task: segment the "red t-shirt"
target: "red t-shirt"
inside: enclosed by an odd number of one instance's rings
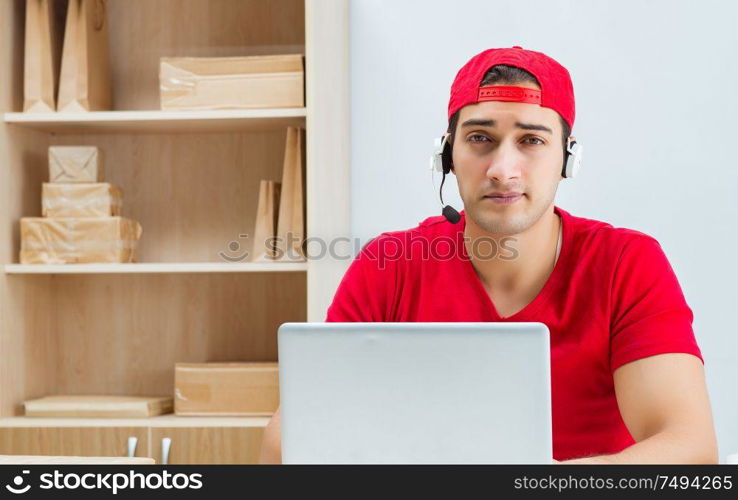
[[[614,392],[613,371],[627,362],[662,353],[690,353],[702,359],[692,328],[693,314],[686,302],[676,277],[658,242],[653,238],[638,231],[615,227],[603,222],[574,216],[555,206],[555,212],[562,218],[562,242],[558,260],[547,282],[532,302],[512,316],[501,319],[468,257],[463,242],[465,213],[459,223],[451,224],[442,216],[430,217],[411,230],[384,232],[364,246],[343,277],[328,311],[327,322],[542,322],[550,329],[551,346],[553,443],[554,458],[559,460],[618,452],[635,443],[621,417]]]

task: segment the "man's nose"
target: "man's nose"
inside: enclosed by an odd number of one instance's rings
[[[491,155],[489,164],[487,168],[486,175],[488,179],[499,182],[505,182],[511,179],[516,179],[520,178],[521,172],[521,157],[514,145],[501,144]]]

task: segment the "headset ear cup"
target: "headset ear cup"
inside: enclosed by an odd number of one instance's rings
[[[576,176],[581,164],[582,147],[576,141],[572,141],[567,146],[567,150],[565,158],[564,167],[562,171],[562,177],[567,178],[572,178]]]
[[[442,161],[443,173],[446,174],[450,173],[453,168],[452,155],[452,149],[450,141],[446,141],[441,155]]]

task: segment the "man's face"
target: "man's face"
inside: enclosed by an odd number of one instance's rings
[[[453,163],[465,212],[481,229],[492,234],[509,235],[520,233],[534,225],[552,204],[560,181],[563,160],[562,129],[558,114],[553,110],[534,104],[511,102],[487,101],[462,107],[453,141]],[[540,88],[533,84],[518,84],[519,87]]]

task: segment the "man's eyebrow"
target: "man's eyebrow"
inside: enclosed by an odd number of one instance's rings
[[[497,126],[495,120],[487,119],[469,119],[462,123],[462,127],[476,126],[491,127]]]
[[[531,130],[544,131],[550,134],[554,133],[550,128],[543,125],[537,124],[529,124],[517,122],[515,124],[516,127],[526,130]]]
[[[496,127],[496,121],[489,119],[469,119],[462,123],[461,127],[479,126],[488,127]],[[516,122],[515,125],[518,128],[526,130],[531,130],[544,131],[553,134],[552,130],[548,127],[538,124],[533,124]]]

